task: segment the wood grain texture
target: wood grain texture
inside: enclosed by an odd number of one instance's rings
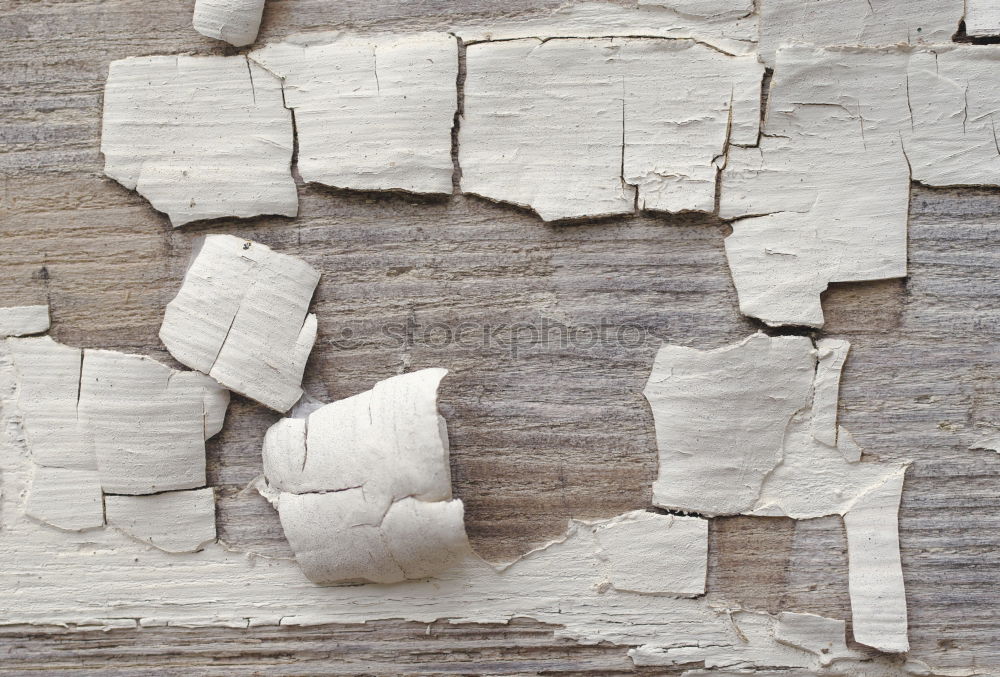
[[[717,348],[758,328],[739,314],[721,243],[728,226],[712,217],[632,217],[566,226],[545,225],[529,213],[470,197],[432,198],[341,191],[301,184],[299,219],[221,220],[175,230],[141,198],[102,176],[99,143],[101,94],[109,60],[132,55],[187,52],[236,53],[190,29],[192,2],[150,3],[137,0],[5,0],[0,26],[0,306],[50,302],[54,337],[68,344],[144,353],[176,367],[156,338],[164,306],[176,293],[194,239],[209,231],[237,234],[304,258],[324,272],[313,304],[321,335],[307,369],[306,389],[320,400],[345,397],[403,370],[442,365],[450,369],[440,399],[451,430],[454,493],[466,502],[468,531],[478,552],[495,561],[507,561],[562,533],[569,517],[605,517],[649,505],[656,460],[652,418],[640,393],[661,341]],[[816,336],[848,338],[853,345],[842,382],[841,421],[866,451],[888,461],[911,459],[899,521],[913,655],[938,665],[1000,668],[1000,457],[967,447],[1000,426],[1000,275],[1000,191],[973,189],[915,189],[911,194],[908,280],[833,286],[824,297],[828,326]],[[0,631],[0,674],[38,669],[95,674],[330,674],[627,673],[633,671],[622,647],[588,647],[552,639],[547,627],[527,621],[507,626],[432,626],[398,622],[302,629],[150,629],[71,634],[13,627]],[[844,533],[838,519],[807,521],[740,517],[714,520],[710,537],[709,596],[754,608],[796,610],[849,619]],[[209,443],[209,482],[220,486],[219,533],[232,547],[288,556],[274,512],[244,486],[260,473],[260,441],[277,414],[235,396],[224,431]],[[265,10],[260,42],[301,30],[337,27],[386,30],[440,29],[460,19],[539,11],[562,0],[373,2],[308,0],[270,0]],[[544,320],[577,336],[567,343],[531,330]],[[586,339],[603,322],[609,341]],[[626,342],[612,340],[623,326]]]

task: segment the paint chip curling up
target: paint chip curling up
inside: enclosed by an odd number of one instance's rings
[[[226,217],[249,217],[266,214],[288,216],[297,215],[297,189],[291,174],[293,135],[291,114],[283,105],[280,80],[243,56],[177,56],[134,57],[111,62],[105,90],[101,150],[105,157],[105,174],[147,198],[154,208],[167,214],[175,227],[199,220]]]
[[[0,308],[0,338],[23,336],[45,333],[49,328],[49,309],[47,305],[35,305],[33,306],[24,306]]]
[[[304,418],[284,418],[267,431],[263,448],[265,484],[260,490],[278,509],[282,526],[298,562],[309,581],[322,585],[356,581],[387,583],[428,577],[450,568],[468,553],[462,501],[452,499],[446,422],[437,412],[436,393],[446,369],[426,369],[380,381],[373,389],[317,409]]]
[[[467,70],[459,149],[463,191],[533,209],[545,221],[633,213],[637,209],[676,212],[691,210],[711,212],[715,210],[717,165],[730,143],[753,144],[758,140],[762,67],[753,56],[731,56],[691,40],[612,38],[542,40],[531,38],[474,44],[467,47]]]
[[[1000,104],[998,81],[1000,49],[992,46],[940,46],[930,50],[825,49],[801,46],[779,49],[759,148],[730,147],[722,177],[719,216],[735,221],[725,245],[742,312],[772,325],[822,326],[824,319],[819,297],[830,283],[906,277],[906,225],[911,181],[934,186],[965,185],[999,185],[1000,164],[992,114]]]
[[[197,32],[208,37],[224,41],[237,47],[241,47],[251,44],[256,40],[262,16],[265,0],[196,0],[193,15],[193,26]]]
[[[171,355],[184,365],[208,375],[226,387],[280,412],[289,410],[302,395],[301,382],[305,365],[317,337],[317,318],[307,310],[320,277],[319,271],[297,257],[272,251],[267,246],[228,235],[208,235],[197,243],[177,296],[167,305],[159,335]]]
[[[302,35],[281,43],[270,44],[251,53],[248,58],[283,79],[285,105],[293,111],[298,138],[297,168],[305,181],[343,188],[362,190],[399,190],[417,193],[451,193],[453,189],[452,128],[458,104],[458,43],[454,36],[444,33],[416,33],[405,35]]]
[[[735,345],[708,351],[666,344],[660,349],[644,393],[652,408],[659,452],[659,474],[653,486],[653,503],[659,507],[710,516],[739,514],[807,519],[831,515],[843,515],[848,540],[849,582],[855,640],[883,651],[900,652],[908,650],[906,605],[899,552],[897,518],[906,464],[861,462],[853,458],[853,449],[841,449],[836,414],[839,375],[848,346],[846,341],[821,341],[815,347],[810,339],[800,336],[771,337],[756,334]]]
[[[13,430],[30,453],[31,471],[24,514],[62,530],[80,531],[105,525],[105,498],[115,504],[115,524],[135,523],[137,536],[150,519],[167,519],[160,509],[166,501],[145,501],[150,495],[191,494],[177,490],[201,488],[206,484],[204,441],[221,430],[230,394],[204,374],[176,371],[145,356],[69,347],[47,337],[7,338],[2,345],[3,360],[13,377],[5,399],[5,414],[17,424]],[[214,500],[191,503],[193,510],[182,519],[172,517],[164,523],[162,531],[187,528],[185,520],[211,525],[214,540]],[[160,538],[164,547],[171,548],[168,538]],[[207,531],[204,527],[197,533],[200,539]]]

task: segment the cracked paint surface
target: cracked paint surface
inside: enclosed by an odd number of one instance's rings
[[[256,39],[264,6],[266,0],[196,0],[194,10],[192,23],[195,30],[203,35],[227,42],[237,47],[245,46],[253,43]]]
[[[885,652],[908,651],[906,604],[899,553],[897,517],[906,465],[851,461],[853,454],[839,448],[836,418],[838,378],[848,346],[845,341],[824,341],[817,347],[805,336],[770,337],[757,333],[738,344],[710,351],[667,345],[660,349],[644,393],[652,408],[659,452],[659,475],[653,487],[654,505],[709,516],[740,514],[805,519],[842,514],[847,532],[854,639]]]
[[[967,36],[975,37],[990,37],[1000,35],[1000,7],[992,0],[965,0],[965,13],[964,18]]]
[[[190,264],[176,297],[167,305],[159,335],[171,355],[184,365],[208,375],[224,386],[280,412],[289,410],[302,395],[301,381],[306,362],[316,340],[317,318],[307,310],[320,276],[319,271],[297,257],[275,252],[266,246],[229,235],[208,235],[195,246]]]
[[[25,455],[21,468],[24,484],[24,514],[66,532],[89,530],[105,525],[105,499],[116,507],[108,512],[108,524],[122,527],[137,538],[148,540],[144,527],[167,516],[160,509],[172,494],[187,495],[193,492],[175,490],[205,487],[205,440],[220,431],[229,399],[228,392],[203,374],[176,371],[147,357],[104,350],[85,350],[62,345],[47,337],[6,339],[0,347],[5,426],[14,445],[22,445]],[[193,519],[210,528],[214,539],[214,500],[209,489],[209,501],[188,505],[190,514],[163,522],[163,529],[174,529],[178,539],[188,538],[187,523]],[[159,547],[194,550],[204,541],[203,537],[192,547],[175,546],[176,542],[160,539]]]
[[[269,429],[262,446],[265,483],[260,490],[277,508],[284,532],[305,575],[313,582],[323,584],[362,580],[385,584],[434,575],[459,561],[470,550],[465,536],[463,502],[452,499],[446,422],[437,412],[436,393],[440,382],[447,372],[443,369],[426,369],[384,380],[369,391],[320,407],[303,418],[284,418]]]
[[[175,227],[199,220],[226,217],[249,217],[264,214],[291,216],[297,215],[297,190],[290,171],[293,146],[292,115],[283,107],[280,81],[264,69],[242,56],[177,56],[134,57],[111,62],[105,89],[100,151],[105,155],[105,174],[148,199],[154,208],[167,214]]]
[[[304,181],[357,190],[400,190],[419,193],[452,193],[454,168],[451,153],[453,121],[457,107],[458,43],[454,36],[444,33],[421,33],[405,35],[305,35],[268,45],[251,53],[248,58],[282,79],[285,105],[293,111],[298,141],[297,167]]]
[[[35,305],[33,306],[24,306],[0,308],[0,338],[33,335],[47,332],[49,328],[49,310],[47,305]]]
[[[692,41],[615,38],[537,40],[533,39],[477,43],[468,47],[463,118],[459,134],[459,160],[462,170],[462,191],[534,209],[544,221],[632,213],[636,208],[675,212],[689,210],[712,211],[715,205],[716,159],[724,155],[729,142],[754,143],[758,136],[762,66],[752,57],[734,57]]]

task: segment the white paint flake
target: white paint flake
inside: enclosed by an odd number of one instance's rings
[[[942,46],[929,50],[891,50],[797,47],[779,50],[760,147],[731,147],[722,176],[720,217],[736,220],[725,248],[743,312],[773,325],[822,326],[820,295],[830,283],[894,278],[906,276],[906,232],[910,180],[929,185],[997,185],[1000,162],[993,112],[1000,104],[997,83],[1000,49],[990,46]]]
[[[176,371],[147,357],[102,350],[83,350],[62,345],[47,336],[34,338],[9,338],[0,345],[0,380],[5,384],[3,411],[17,442],[29,451],[20,472],[26,502],[19,508],[28,516],[65,531],[80,531],[103,526],[105,517],[102,493],[148,494],[171,489],[205,486],[205,440],[220,431],[229,399],[228,392],[202,373]],[[142,516],[128,514],[129,506],[142,504],[121,500],[115,517],[124,524],[134,517],[142,523]],[[211,522],[214,530],[214,507],[210,493]]]
[[[400,36],[378,35],[368,36],[335,34],[328,42],[317,44],[317,37],[308,35],[282,43],[271,44],[251,53],[249,58],[283,79],[285,105],[294,111],[298,140],[298,168],[303,180],[337,187],[364,190],[401,190],[419,193],[451,193],[453,188],[452,129],[457,104],[458,46],[455,37],[445,33],[417,33]]]
[[[528,39],[476,44],[468,46],[463,120],[460,129],[459,155],[463,191],[533,209],[544,221],[631,213],[637,208],[673,212],[689,210],[714,211],[717,160],[731,142],[755,143],[758,135],[762,66],[752,57],[733,57],[689,40],[625,39],[598,38],[548,40]]]
[[[209,378],[196,372],[178,372],[150,358],[111,351],[87,349],[84,353],[77,417],[94,449],[103,489],[106,493],[143,494],[201,487],[206,484],[205,461],[206,419],[223,417],[228,401],[227,393]]]
[[[216,539],[214,490],[210,487],[187,491],[173,491],[152,495],[140,496],[106,495],[104,500],[108,524],[134,538],[171,553],[194,552]]]
[[[193,15],[193,26],[195,30],[205,36],[227,42],[237,47],[247,46],[256,40],[262,16],[265,0],[196,0]]]
[[[750,2],[742,0],[727,5],[740,8],[739,15],[734,11],[715,12],[723,5],[723,0],[666,0],[662,2],[640,2],[637,8],[610,2],[570,2],[542,16],[492,20],[484,25],[481,21],[455,26],[450,31],[467,43],[532,38],[544,39],[563,38],[641,37],[694,40],[731,54],[752,54],[756,52],[757,30],[757,16],[742,11]]]
[[[823,46],[889,47],[899,45],[939,45],[951,43],[964,12],[963,0],[910,0],[903,2],[887,0],[759,0],[760,28],[760,56],[768,66],[774,67],[776,51],[781,47],[794,44],[807,44]]]
[[[177,56],[136,57],[111,62],[105,91],[101,149],[105,157],[105,173],[129,189],[135,190],[148,199],[154,208],[167,214],[175,227],[197,220],[225,217],[249,217],[264,214],[297,215],[297,190],[290,172],[293,142],[291,113],[283,107],[280,81],[264,69],[241,56]]]
[[[966,27],[966,35],[973,37],[988,37],[1000,35],[1000,7],[995,0],[965,0],[965,12],[964,19]]]
[[[100,479],[96,470],[52,467],[35,465],[25,509],[25,514],[51,526],[68,531],[76,531],[102,527],[105,521]]]
[[[848,648],[846,642],[846,621],[805,613],[780,612],[775,627],[775,638],[780,642],[818,655],[822,664],[827,665],[844,658],[858,656]]]
[[[708,560],[708,521],[697,517],[684,517],[637,511],[605,522],[595,529],[596,540],[601,549],[599,556],[607,560],[609,567],[608,580],[611,586],[620,591],[692,597],[705,594]]]
[[[837,422],[840,382],[842,370],[850,348],[849,341],[835,339],[821,339],[816,342],[817,354],[817,363],[811,413],[812,419],[813,435],[816,440],[828,446],[834,447],[838,446],[838,434],[839,430]]]
[[[24,306],[0,308],[0,338],[23,336],[45,333],[49,328],[49,309],[47,305],[36,305],[34,306]]]
[[[854,463],[842,449],[816,438],[815,431],[829,427],[832,392],[849,345],[830,341],[816,349],[808,338],[798,336],[772,337],[756,334],[733,346],[707,351],[668,345],[660,349],[644,393],[652,407],[660,457],[660,473],[653,487],[653,502],[660,507],[709,515],[741,514],[809,519],[830,515],[843,515],[848,534],[853,622],[856,640],[884,651],[899,652],[907,649],[907,619],[897,535],[898,501],[906,464]]]
[[[708,19],[714,18],[739,19],[750,16],[754,11],[754,0],[638,0],[638,7],[660,7],[672,10],[680,14]]]
[[[159,336],[172,356],[184,365],[208,375],[226,387],[281,412],[287,411],[302,396],[301,381],[305,365],[316,339],[317,323],[315,315],[307,313],[310,300],[320,277],[319,271],[297,257],[275,252],[263,245],[228,235],[208,235],[197,245],[177,296],[167,305]]]
[[[312,411],[306,418],[285,418],[270,428],[264,439],[263,460],[266,485],[261,492],[276,505],[285,534],[306,576],[318,585],[361,580],[386,584],[433,575],[458,562],[468,550],[462,501],[452,500],[446,423],[437,410],[436,393],[445,369],[426,369],[380,381],[373,389]]]

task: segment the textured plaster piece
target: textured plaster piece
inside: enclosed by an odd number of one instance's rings
[[[755,143],[758,135],[762,66],[752,57],[732,57],[690,40],[608,38],[549,40],[527,39],[475,44],[468,46],[463,120],[460,129],[459,155],[463,191],[534,209],[544,221],[632,213],[635,208],[674,212],[687,210],[714,211],[718,160],[730,142]]]
[[[842,514],[848,532],[854,638],[884,651],[905,651],[907,646],[906,604],[898,548],[897,506],[906,464],[863,463],[851,458],[850,452],[816,439],[816,414],[830,426],[832,390],[850,345],[845,342],[826,342],[815,349],[806,337],[769,337],[758,333],[736,345],[709,351],[667,345],[659,350],[645,393],[652,409],[660,457],[660,473],[653,487],[653,503],[661,507],[709,515],[744,514],[808,519]],[[842,429],[837,438],[849,436]]]
[[[365,580],[382,584],[434,575],[458,562],[468,552],[462,501],[452,500],[446,422],[437,412],[436,393],[446,369],[426,369],[384,380],[370,390],[314,410],[304,418],[284,418],[269,429],[264,439],[263,462],[266,485],[262,491],[278,510],[284,532],[307,578],[318,584]]]
[[[225,217],[249,217],[264,214],[291,216],[297,215],[297,190],[290,171],[293,146],[292,115],[283,105],[280,80],[242,56],[179,56],[136,57],[111,62],[105,91],[101,146],[107,175],[147,198],[155,209],[166,213],[175,227],[197,220]]]
[[[776,50],[783,46],[797,43],[824,46],[841,46],[888,47],[902,44],[917,45],[938,45],[951,43],[964,12],[963,0],[909,0],[905,3],[892,0],[812,0],[805,2],[798,0],[760,0],[758,5],[760,16],[760,56],[768,66],[774,66]]]
[[[77,531],[104,526],[104,510],[100,480],[97,472],[93,470],[35,466],[25,510],[26,514],[40,521],[63,530]]]
[[[317,323],[315,315],[307,313],[310,300],[320,277],[319,271],[296,257],[276,252],[263,245],[228,235],[208,235],[197,246],[177,296],[167,305],[159,336],[170,353],[182,364],[208,375],[226,387],[281,412],[287,411],[302,396],[301,381],[304,368],[316,338]]]
[[[265,0],[196,0],[193,15],[193,25],[196,31],[208,37],[225,41],[237,47],[249,45],[255,41],[258,33]]]
[[[205,441],[209,421],[221,418],[228,402],[225,392],[213,381],[204,375],[192,372],[178,372],[147,357],[102,350],[86,350],[83,359],[78,417],[94,448],[103,488],[106,493],[143,494],[205,486]]]
[[[216,539],[214,491],[211,487],[188,491],[172,491],[153,495],[139,496],[106,495],[104,499],[108,523],[128,535],[169,553],[194,552]]]
[[[707,516],[737,514],[755,509],[764,481],[781,460],[785,429],[795,413],[808,406],[815,372],[811,340],[794,336],[771,338],[758,333],[733,346],[710,351],[667,345],[660,348],[644,393],[652,408],[660,456],[658,477],[653,486],[653,503],[663,508],[691,511]]]
[[[47,305],[36,305],[34,306],[25,306],[0,308],[0,338],[24,336],[45,333],[49,328],[49,310]]]
[[[964,18],[967,35],[973,37],[987,37],[1000,35],[1000,6],[993,0],[965,0],[965,14]]]
[[[451,193],[453,189],[452,128],[457,106],[458,46],[455,37],[446,33],[420,33],[402,36],[335,35],[326,44],[315,44],[316,36],[302,36],[304,43],[288,42],[271,44],[251,53],[249,59],[282,78],[286,106],[294,111],[298,142],[297,168],[304,180],[337,187],[364,190],[401,190],[419,193]]]
[[[697,517],[684,517],[637,511],[607,522],[596,529],[595,534],[603,556],[610,565],[609,582],[616,590],[690,597],[704,594],[708,563],[708,521]]]
[[[751,54],[756,52],[757,20],[756,15],[734,16],[734,12],[712,15],[723,4],[721,0],[702,2],[695,0],[666,0],[662,2],[640,2],[638,7],[628,7],[611,2],[570,2],[545,15],[530,18],[520,17],[507,21],[492,21],[487,25],[476,23],[452,27],[451,31],[466,43],[532,38],[546,39],[554,38],[647,37],[696,40],[730,54]],[[738,0],[732,7],[746,7],[746,0]]]
[[[818,655],[822,664],[827,665],[841,658],[855,656],[855,652],[848,649],[846,642],[846,621],[805,613],[783,612],[778,614],[774,637],[780,642]]]

